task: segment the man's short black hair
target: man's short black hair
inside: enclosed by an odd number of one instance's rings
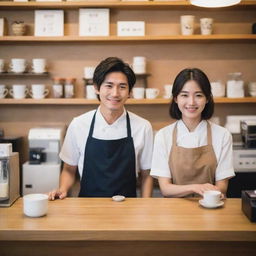
[[[99,91],[101,89],[100,88],[105,79],[106,75],[112,72],[121,72],[127,77],[129,88],[129,93],[132,89],[136,81],[136,77],[133,71],[130,66],[121,59],[116,57],[109,57],[99,63],[94,72],[93,78],[93,82]]]

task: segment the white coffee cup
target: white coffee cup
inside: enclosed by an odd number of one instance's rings
[[[32,59],[32,72],[35,73],[40,74],[46,72],[46,59],[40,58],[36,58],[38,59]]]
[[[134,57],[133,58],[133,62],[132,67],[135,74],[145,74],[146,72],[146,57],[140,56],[136,56]]]
[[[201,34],[204,35],[208,35],[212,34],[213,28],[213,19],[211,18],[201,18],[200,20],[200,24]]]
[[[28,88],[27,90],[26,85],[16,84],[18,85],[14,85],[13,84],[12,89],[9,90],[10,95],[14,98],[17,99],[21,99],[25,98],[28,92]]]
[[[3,73],[4,71],[4,67],[5,63],[4,59],[0,59],[0,73]]]
[[[95,91],[94,85],[87,85],[86,88],[86,98],[89,99],[97,99],[97,95]]]
[[[209,83],[211,84],[211,88],[213,97],[224,97],[225,95],[225,84],[220,81],[217,81]]]
[[[33,217],[39,217],[43,216],[47,214],[48,206],[48,195],[44,194],[28,194],[23,197],[23,211],[26,216]]]
[[[13,58],[12,60],[11,58],[10,68],[12,72],[17,73],[21,73],[25,72],[26,66],[26,61],[25,59]]]
[[[184,35],[193,35],[194,31],[195,16],[191,15],[183,15],[180,17],[181,29],[181,34]]]
[[[133,91],[133,98],[138,99],[143,99],[145,94],[145,88],[139,87],[135,87],[137,88],[133,88],[132,93]]]
[[[171,98],[172,94],[172,89],[173,85],[171,84],[166,84],[165,86],[164,84],[164,89],[165,95],[164,93],[164,98],[168,99]]]
[[[5,98],[8,93],[8,89],[5,87],[6,86],[1,84],[0,87],[0,98]]]
[[[210,191],[205,191],[203,195],[203,200],[205,204],[214,206],[215,205],[219,204],[221,200],[221,193],[220,191],[208,190]]]
[[[159,94],[159,89],[155,88],[147,88],[146,91],[146,98],[149,99],[155,99]]]
[[[43,84],[32,84],[31,87],[32,88],[29,93],[30,96],[35,99],[42,99],[46,97],[49,93],[49,90],[45,88],[45,85]]]
[[[92,79],[94,74],[95,68],[94,66],[88,66],[84,67],[84,78],[88,79]]]

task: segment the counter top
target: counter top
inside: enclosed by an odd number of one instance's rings
[[[69,240],[78,241],[185,241],[256,241],[256,223],[251,223],[243,213],[241,209],[241,199],[226,199],[224,207],[215,209],[206,209],[199,206],[198,199],[150,198],[146,199],[140,198],[129,198],[122,202],[115,202],[108,198],[67,198],[63,200],[50,201],[47,216],[36,218],[27,217],[23,214],[22,203],[22,198],[19,198],[10,208],[0,208],[0,241],[65,241]]]

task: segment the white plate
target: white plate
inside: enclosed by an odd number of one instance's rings
[[[112,197],[112,200],[118,202],[124,201],[125,200],[125,196],[120,195],[116,195]]]
[[[204,207],[207,208],[216,208],[220,207],[224,205],[224,203],[225,202],[221,201],[217,204],[216,205],[212,205],[206,204],[203,200],[202,198],[200,201],[199,199],[199,204]]]

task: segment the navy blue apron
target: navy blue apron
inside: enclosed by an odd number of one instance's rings
[[[123,195],[126,197],[136,197],[136,178],[135,155],[135,151],[132,137],[131,136],[131,132],[130,121],[128,113],[126,114],[127,130],[127,137],[115,140],[104,140],[93,138],[92,136],[94,128],[96,112],[94,113],[91,125],[85,148],[83,171],[81,182],[81,187],[79,197],[111,197],[114,195]]]

